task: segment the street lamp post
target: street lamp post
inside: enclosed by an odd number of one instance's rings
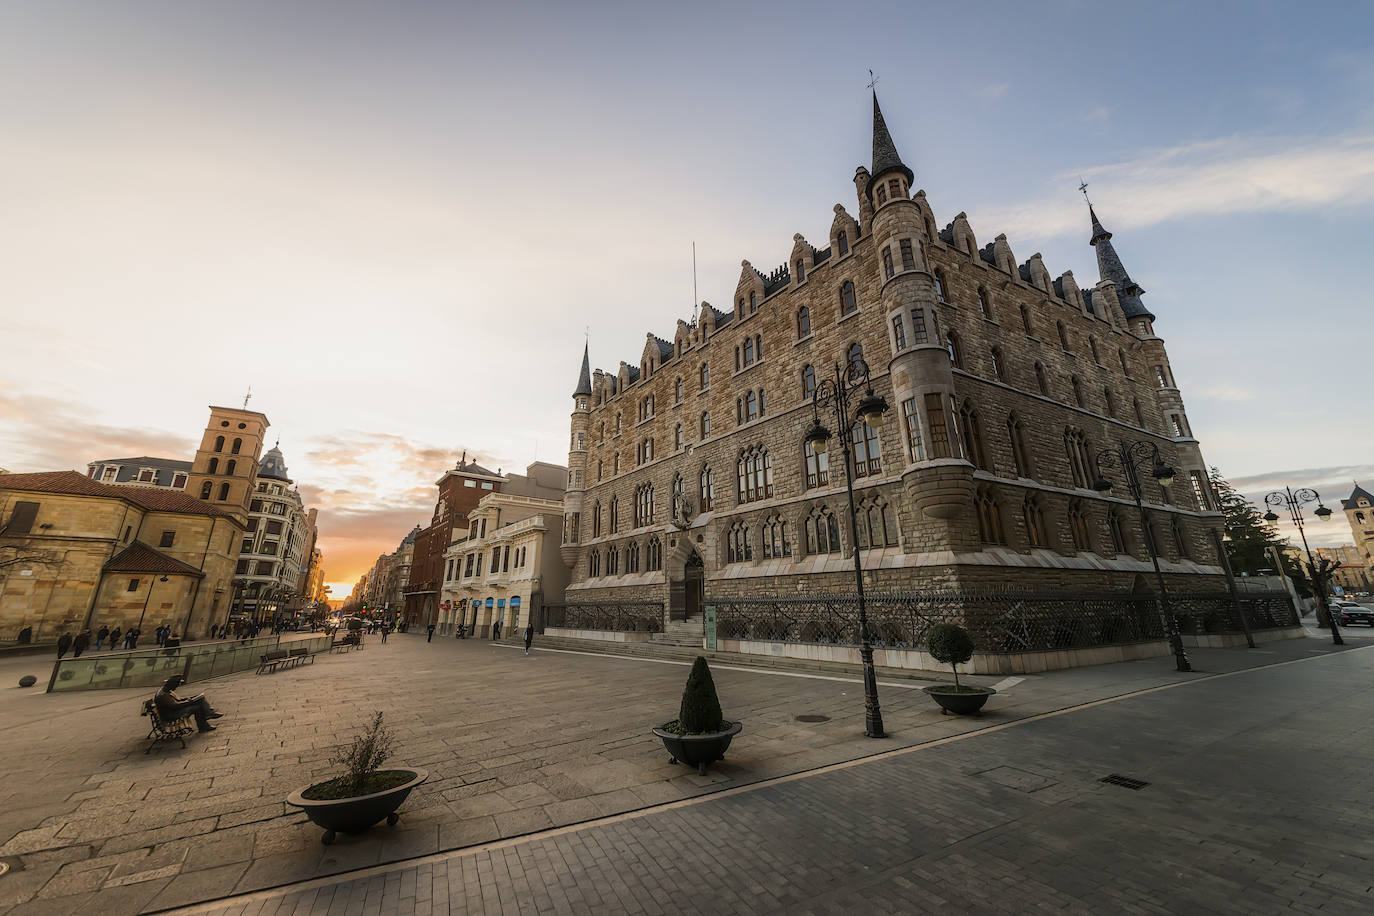
[[[860,651],[863,668],[866,736],[872,738],[886,737],[881,715],[867,615],[857,524],[857,516],[853,485],[854,471],[852,467],[853,428],[859,421],[876,430],[888,408],[886,399],[874,393],[869,380],[869,366],[860,358],[855,358],[846,367],[836,362],[834,379],[821,379],[813,395],[813,425],[804,438],[819,459],[825,455],[832,434],[821,422],[819,411],[822,406],[833,406],[839,441],[843,454],[855,575],[859,604]],[[861,388],[866,390],[850,413],[850,399]]]
[[[1140,470],[1148,463],[1150,475],[1166,488],[1173,482],[1174,472],[1163,460],[1157,445],[1144,439],[1129,443],[1121,443],[1114,449],[1103,449],[1095,456],[1096,478],[1093,489],[1104,495],[1112,489],[1112,483],[1104,474],[1105,469],[1119,468],[1124,476],[1131,496],[1136,506],[1140,524],[1152,562],[1158,588],[1162,621],[1176,661],[1176,669],[1181,672],[1192,671],[1169,599],[1167,588],[1161,572],[1157,547],[1144,507]]]
[[[1272,523],[1280,519],[1274,509],[1281,506],[1288,508],[1292,522],[1298,529],[1308,561],[1308,567],[1316,596],[1318,621],[1324,627],[1329,620],[1333,644],[1344,645],[1335,615],[1330,613],[1325,600],[1324,569],[1319,567],[1315,561],[1305,536],[1304,518],[1300,507],[1314,502],[1318,504],[1314,514],[1324,522],[1331,517],[1332,511],[1323,504],[1318,493],[1310,488],[1301,488],[1295,491],[1286,486],[1283,490],[1271,492],[1265,496],[1265,503],[1268,509],[1263,519]]]
[[[165,574],[154,581],[150,581],[148,594],[145,597],[145,599],[136,628],[141,634],[141,629],[149,602],[154,588],[157,582],[165,583],[170,580]]]

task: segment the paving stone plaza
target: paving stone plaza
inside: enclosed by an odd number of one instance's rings
[[[703,776],[671,763],[648,727],[673,717],[687,669],[682,664],[539,649],[531,654],[486,642],[404,636],[273,675],[239,674],[199,684],[226,715],[217,732],[144,753],[146,726],[137,709],[148,689],[50,695],[11,687],[0,693],[5,783],[0,810],[0,912],[127,914],[175,909],[215,913],[704,912],[1024,912],[1042,907],[1079,912],[1364,912],[1371,906],[1369,782],[1372,639],[1348,631],[1343,651],[1319,633],[1250,650],[1197,650],[1192,674],[1178,674],[1166,658],[1008,679],[982,719],[942,717],[914,680],[885,680],[881,686],[889,739],[864,739],[862,686],[848,674],[714,666],[723,708],[746,725],[726,759]],[[397,735],[396,763],[427,768],[430,780],[410,796],[399,824],[322,845],[319,831],[283,802],[289,792],[333,772],[327,760],[373,709],[382,709]],[[2,678],[46,672],[48,659],[0,661]],[[1099,782],[1112,773],[1149,783],[1138,790]]]

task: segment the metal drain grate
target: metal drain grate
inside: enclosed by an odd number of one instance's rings
[[[1119,786],[1133,790],[1139,790],[1149,785],[1149,782],[1117,774],[1111,774],[1098,780],[1103,783]]]
[[[831,717],[817,714],[803,714],[795,717],[795,721],[807,723],[817,723],[829,721]]]

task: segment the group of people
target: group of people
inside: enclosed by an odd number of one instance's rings
[[[255,621],[247,620],[239,620],[220,625],[212,625],[209,632],[209,639],[225,639],[234,638],[242,640],[256,637],[262,628],[261,624]]]
[[[119,649],[122,640],[123,648],[131,650],[136,648],[141,632],[136,626],[123,630],[116,625],[113,629],[103,625],[93,634],[89,628],[83,630],[74,635],[69,631],[63,633],[57,640],[58,659],[62,658],[70,651],[74,657],[79,657],[94,643],[95,651],[107,648],[112,651]],[[167,636],[162,634],[164,628],[159,627],[158,645],[166,644]],[[169,636],[172,628],[166,627]]]
[[[524,634],[524,640],[525,654],[528,655],[533,641],[534,632],[532,624],[526,627]],[[490,639],[500,641],[503,623],[499,618],[493,621]],[[460,622],[455,633],[455,637],[460,639],[467,638],[466,624]],[[427,626],[427,642],[432,641],[436,626],[432,623]]]

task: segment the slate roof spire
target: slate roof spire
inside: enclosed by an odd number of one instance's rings
[[[1154,321],[1155,317],[1139,298],[1146,291],[1129,276],[1111,242],[1112,234],[1104,228],[1089,201],[1089,207],[1092,232],[1090,243],[1096,250],[1100,279],[1114,284],[1123,312],[1128,319],[1142,316]]]
[[[578,383],[573,395],[575,396],[592,394],[591,375],[589,361],[589,344],[584,344],[584,353]]]
[[[896,171],[904,174],[909,185],[914,179],[914,174],[902,161],[893,141],[884,118],[874,89],[873,96],[873,128],[871,176],[868,183],[869,188],[886,174]]]

